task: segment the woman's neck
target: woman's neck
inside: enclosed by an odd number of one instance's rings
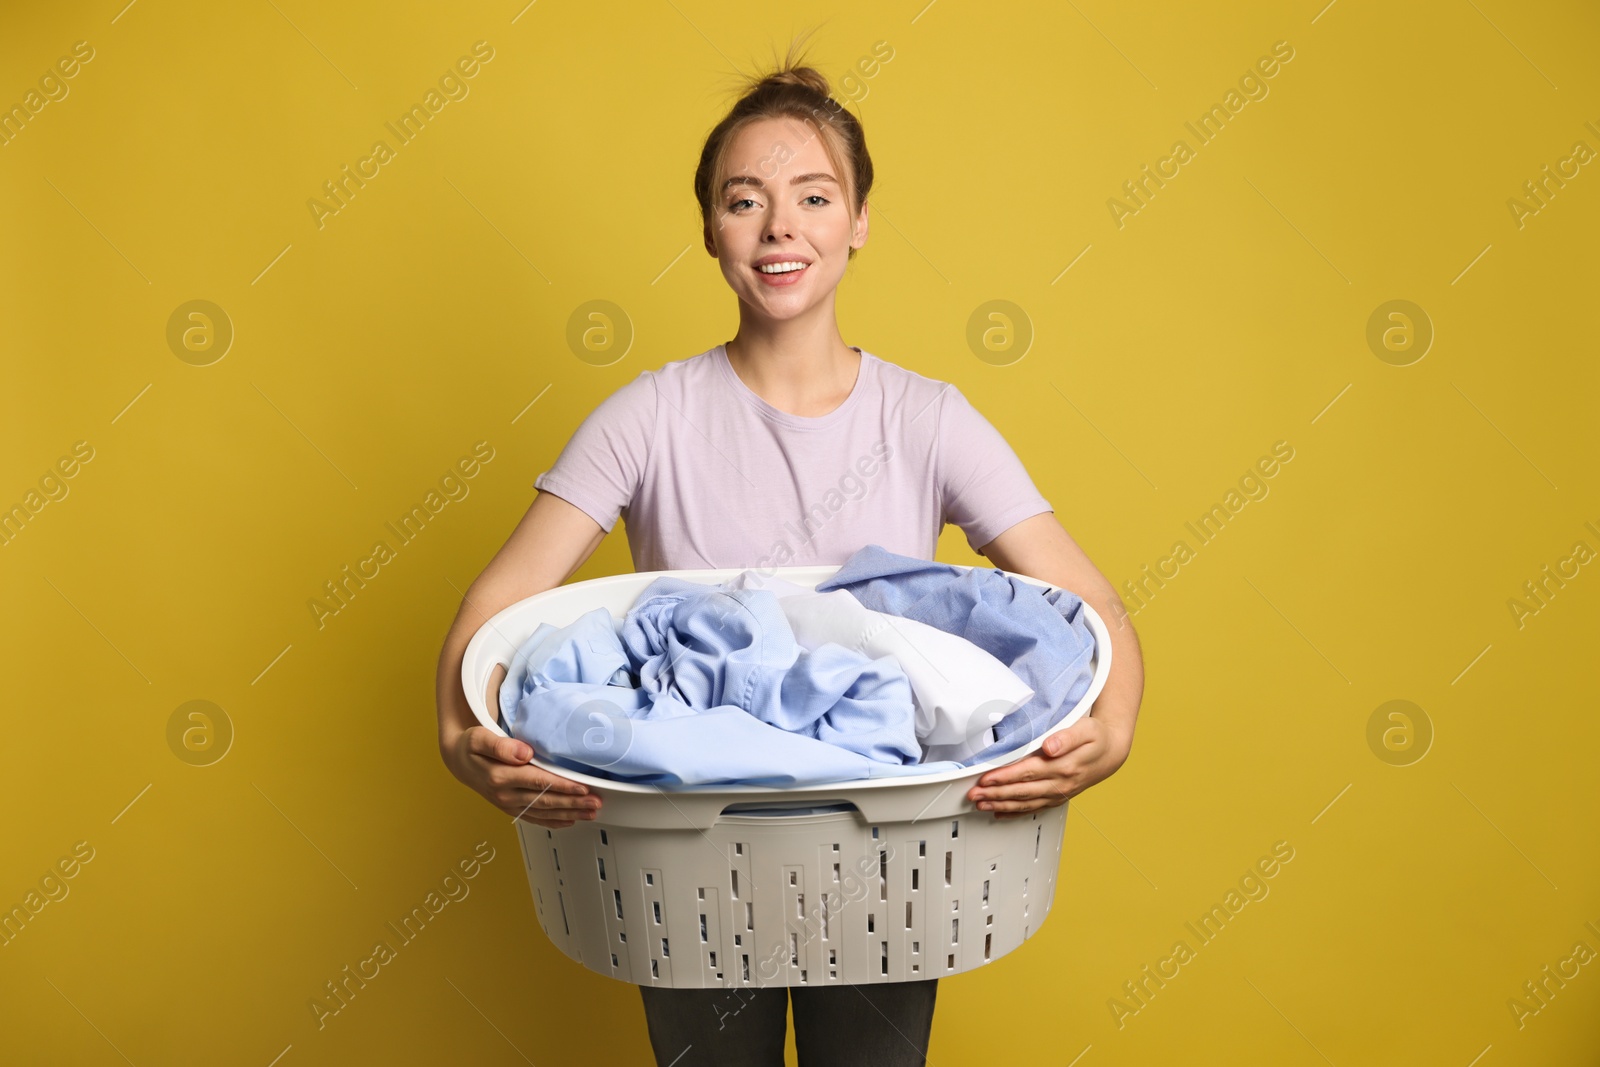
[[[838,408],[852,393],[860,370],[861,354],[844,343],[835,323],[829,323],[830,331],[814,336],[780,336],[751,330],[743,322],[737,334],[724,345],[732,369],[752,392],[779,410],[802,417],[820,417]]]

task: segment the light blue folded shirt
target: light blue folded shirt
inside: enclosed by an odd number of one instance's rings
[[[969,767],[1027,744],[1061,721],[1084,696],[1093,680],[1095,641],[1078,595],[1062,589],[1045,590],[994,568],[965,568],[896,554],[872,543],[852,554],[834,575],[817,584],[816,592],[845,589],[869,609],[920,621],[973,642],[1006,664],[1036,693],[1033,698],[995,724],[996,742],[961,762]]]
[[[503,726],[552,763],[604,777],[667,786],[734,784],[785,786],[933,773],[961,767],[951,760],[920,764],[910,683],[892,656],[873,659],[833,644],[808,652],[799,647],[774,593],[760,589],[727,590],[664,576],[647,585],[619,627],[609,610],[598,607],[564,628],[542,623],[516,652],[498,696]]]

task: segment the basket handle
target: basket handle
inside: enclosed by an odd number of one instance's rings
[[[832,790],[784,797],[766,801],[753,800],[751,792],[732,794],[716,790],[679,792],[607,788],[605,784],[591,784],[591,790],[602,797],[601,824],[645,829],[710,831],[724,816],[742,814],[728,808],[756,808],[781,809],[848,804],[866,823],[917,822],[932,822],[978,809],[965,795],[982,772],[976,771],[957,779],[940,783],[906,782],[895,789],[875,788],[850,790],[848,796]]]
[[[807,812],[815,808],[824,807],[855,811],[859,814],[860,808],[852,801],[842,798],[820,798],[812,800],[731,803],[723,807],[719,817],[731,815],[748,815],[769,816]]]

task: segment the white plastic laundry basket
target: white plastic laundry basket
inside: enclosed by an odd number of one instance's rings
[[[583,783],[602,799],[597,818],[554,830],[519,820],[517,826],[540,926],[558,949],[595,972],[635,984],[679,988],[868,984],[940,977],[976,968],[1017,948],[1043,923],[1052,905],[1067,803],[1002,821],[965,797],[982,773],[1034,753],[1046,737],[1085,716],[1104,685],[1110,665],[1110,638],[1102,619],[1085,603],[1082,608],[1096,643],[1092,685],[1070,712],[1048,733],[994,760],[948,772],[799,787],[724,786],[671,790],[588,775],[534,758],[540,768]],[[651,582],[666,575],[715,586],[745,568],[640,572],[558,586],[506,608],[482,626],[466,648],[461,676],[471,707],[482,724],[500,735],[497,694],[486,692],[496,664],[504,666],[542,621],[562,627],[600,606],[621,618]],[[775,568],[776,577],[810,588],[837,572],[836,566]],[[1047,592],[1049,584],[1013,574]]]

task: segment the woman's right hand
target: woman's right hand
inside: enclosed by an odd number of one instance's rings
[[[519,739],[498,735],[480,724],[459,732],[450,751],[449,768],[458,779],[482,795],[507,815],[550,828],[571,827],[577,819],[594,819],[601,802],[583,784],[532,766],[533,748]]]
[[[577,819],[594,818],[601,799],[580,783],[530,765],[534,752],[526,742],[491,731],[477,719],[463,687],[464,653],[477,630],[504,609],[521,600],[561,585],[579,569],[606,535],[606,530],[584,511],[557,496],[540,491],[514,532],[464,595],[440,652],[435,694],[439,725],[437,739],[440,755],[452,774],[509,816],[551,828],[571,827]],[[488,709],[497,708],[499,688],[507,667],[497,664],[481,694]]]

